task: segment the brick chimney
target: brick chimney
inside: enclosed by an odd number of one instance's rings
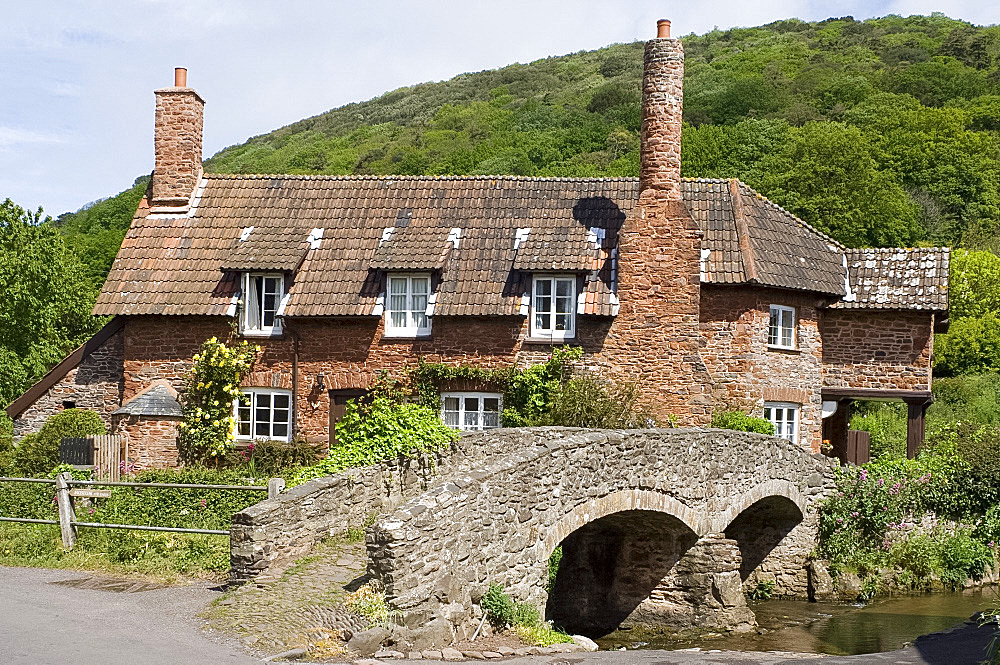
[[[176,68],[174,86],[156,90],[155,139],[155,166],[152,178],[152,206],[184,207],[188,204],[202,173],[202,141],[204,100],[194,89],[187,87],[186,68]]]
[[[640,188],[642,192],[653,189],[655,198],[662,199],[680,200],[682,111],[684,66],[684,52],[680,40],[670,38],[670,22],[662,18],[657,24],[657,37],[646,43],[644,54],[644,72],[642,86],[642,110]]]
[[[704,343],[700,330],[700,271],[701,231],[683,203],[680,177],[683,79],[683,50],[679,40],[669,38],[669,21],[660,20],[656,38],[648,42],[645,49],[642,107],[640,194],[619,235],[618,284],[619,311],[608,334],[600,361],[610,373],[619,373],[628,380],[638,380],[652,412],[661,422],[676,418],[681,425],[703,424],[709,420],[711,411],[711,378],[699,352]]]

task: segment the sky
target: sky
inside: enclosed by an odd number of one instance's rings
[[[995,0],[897,0],[889,2],[821,2],[806,0],[702,0],[695,2],[632,0],[394,0],[115,0],[0,0],[0,195],[31,211],[41,205],[52,217],[122,191],[153,168],[154,89],[173,85],[173,67],[188,67],[188,84],[205,98],[204,156],[306,117],[403,86],[619,43],[652,38],[657,18],[670,18],[675,35],[762,24],[791,17],[810,20],[849,15],[859,19],[890,14],[927,14],[937,11],[981,25],[1000,22]]]

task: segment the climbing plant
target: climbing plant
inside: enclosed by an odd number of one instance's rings
[[[214,337],[203,343],[198,353],[193,356],[194,365],[187,378],[184,405],[184,418],[181,424],[178,445],[181,456],[186,462],[201,461],[222,456],[234,446],[234,402],[240,395],[240,383],[251,369],[261,349],[244,341],[232,347]]]
[[[413,389],[420,403],[436,411],[440,409],[439,394],[442,385],[454,380],[468,380],[484,386],[491,386],[504,394],[504,404],[502,420],[504,426],[513,427],[546,424],[545,417],[550,410],[554,398],[570,380],[573,362],[582,356],[582,348],[563,346],[555,349],[546,361],[523,369],[512,366],[489,368],[466,365],[450,365],[419,360],[410,377]]]

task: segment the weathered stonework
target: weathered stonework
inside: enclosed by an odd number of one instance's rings
[[[180,463],[177,445],[178,429],[181,418],[159,417],[154,418],[134,415],[114,416],[114,424],[111,433],[123,436],[126,442],[126,463],[138,470],[150,468],[166,468],[177,467]]]
[[[714,402],[722,409],[727,408],[760,415],[765,401],[800,403],[800,443],[814,452],[819,452],[822,438],[821,398],[823,345],[819,326],[821,301],[816,296],[787,290],[771,289],[765,290],[747,286],[713,286],[701,288],[700,329],[706,343],[700,354],[711,373]],[[796,349],[775,349],[767,346],[771,304],[794,307],[796,314]]]
[[[681,616],[691,608],[670,605],[678,598],[702,598],[694,610],[706,627],[743,625],[739,604],[730,592],[733,584],[757,571],[740,571],[740,561],[748,554],[765,564],[765,573],[779,565],[795,572],[775,577],[778,595],[805,595],[806,587],[805,563],[808,552],[798,536],[787,551],[769,530],[771,522],[806,521],[799,534],[814,530],[816,501],[833,489],[833,463],[785,441],[758,435],[717,430],[672,430],[604,431],[533,428],[534,443],[486,462],[469,474],[445,474],[418,498],[377,522],[369,533],[370,572],[384,583],[392,602],[418,625],[440,616],[458,625],[471,616],[471,604],[490,583],[500,583],[518,600],[545,605],[546,562],[553,549],[578,530],[612,514],[627,521],[638,511],[663,514],[667,525],[660,531],[681,562],[692,549],[681,551],[681,543],[693,541],[718,550],[714,557],[733,562],[726,570],[709,570],[701,582],[717,586],[716,592],[693,588],[690,575],[683,584],[664,575],[659,598],[638,603],[636,617]],[[734,544],[741,554],[721,555]],[[726,587],[725,601],[718,600],[721,587]],[[504,430],[482,436],[504,437]]]
[[[824,310],[821,321],[822,341],[823,385],[829,387],[918,390],[930,390],[931,383],[934,317],[928,312],[895,312],[893,317],[889,318],[879,311],[849,310]]]
[[[173,87],[156,90],[155,141],[155,166],[152,178],[152,206],[184,206],[189,202],[202,172],[202,141],[204,101],[194,89],[183,87]]]
[[[38,431],[48,417],[60,411],[70,403],[76,408],[89,410],[99,413],[107,426],[111,426],[111,413],[120,405],[123,392],[123,376],[124,334],[119,330],[97,348],[84,357],[81,362],[45,392],[26,409],[14,419],[14,437],[19,439],[26,434]]]

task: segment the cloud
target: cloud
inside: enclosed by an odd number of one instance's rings
[[[0,148],[7,148],[15,145],[34,144],[56,144],[65,142],[65,138],[55,134],[39,132],[13,127],[8,127],[0,125]]]

